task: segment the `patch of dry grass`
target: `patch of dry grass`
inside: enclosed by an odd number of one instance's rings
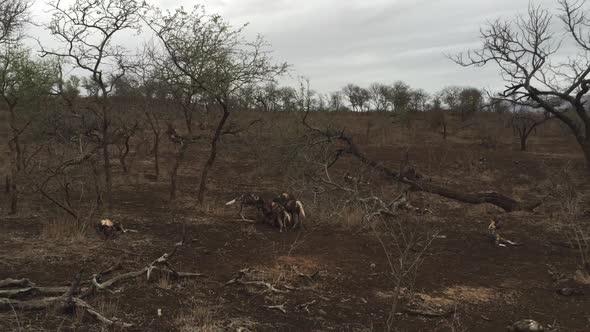
[[[222,331],[223,329],[220,322],[215,320],[213,312],[209,308],[202,306],[192,305],[191,308],[180,314],[175,321],[179,332],[213,332]]]
[[[158,280],[158,284],[157,282],[159,288],[168,290],[172,288],[172,284],[170,278],[168,274],[161,274]]]
[[[472,304],[477,304],[495,301],[498,297],[497,292],[492,289],[483,287],[471,287],[464,285],[455,285],[457,286],[449,287],[442,292],[448,297],[455,300],[460,302],[464,302]]]
[[[56,219],[43,224],[41,231],[41,238],[47,241],[65,242],[72,243],[81,242],[87,239],[89,234],[89,229],[88,224],[72,220],[64,219]]]
[[[335,207],[331,209],[320,206],[318,206],[313,210],[317,211],[314,219],[324,224],[338,226],[338,227],[346,230],[357,229],[364,226],[364,211],[360,207],[352,206],[346,207],[340,210],[339,208]]]

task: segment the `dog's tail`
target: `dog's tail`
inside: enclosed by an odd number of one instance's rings
[[[224,204],[227,205],[225,206],[231,205],[236,203],[237,199],[238,198],[234,199]]]
[[[304,218],[306,217],[305,214],[303,203],[300,201],[296,201],[296,204],[299,209],[301,213],[301,217]]]

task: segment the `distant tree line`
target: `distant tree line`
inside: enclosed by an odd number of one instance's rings
[[[489,100],[482,90],[472,87],[448,86],[435,93],[431,94],[420,88],[415,89],[401,81],[397,81],[392,84],[372,83],[366,88],[352,83],[345,85],[341,90],[328,93],[321,93],[309,88],[309,80],[303,79],[298,87],[286,86],[281,86],[274,82],[269,82],[263,85],[252,84],[243,86],[236,91],[235,101],[242,110],[281,111],[298,111],[310,109],[314,111],[391,112],[404,112],[442,110],[450,110],[459,112],[465,115],[481,110],[502,111],[509,108],[489,108]],[[114,95],[124,97],[138,97],[143,95],[146,89],[134,74],[129,74],[118,80],[114,86]],[[170,86],[153,80],[149,89],[155,98],[171,98],[175,96]],[[90,88],[90,92],[97,90]]]

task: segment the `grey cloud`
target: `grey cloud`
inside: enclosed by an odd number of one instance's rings
[[[314,88],[323,92],[334,91],[351,82],[364,85],[374,82],[390,83],[396,80],[403,80],[415,87],[420,87],[432,92],[446,85],[469,85],[495,88],[503,86],[496,68],[476,69],[461,68],[448,59],[444,54],[453,54],[479,45],[479,29],[486,21],[501,17],[511,18],[518,12],[526,12],[529,0],[343,0],[209,0],[204,3],[208,12],[220,14],[235,26],[250,22],[245,32],[251,37],[261,33],[272,46],[276,61],[286,61],[294,66],[291,77],[302,75],[309,77]],[[159,0],[159,6],[169,9],[179,6],[190,7],[196,2],[180,0],[167,1]],[[534,2],[550,8],[558,6],[555,0],[535,0]],[[285,78],[285,82],[293,82],[292,78]]]

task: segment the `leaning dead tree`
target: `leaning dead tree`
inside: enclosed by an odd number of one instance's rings
[[[287,64],[274,64],[266,43],[260,36],[252,41],[245,39],[243,35],[244,26],[235,28],[226,22],[218,15],[207,15],[201,6],[195,6],[189,13],[181,8],[171,13],[165,14],[157,12],[147,22],[163,45],[166,55],[186,82],[200,91],[206,99],[213,100],[219,113],[215,127],[208,136],[210,151],[202,167],[197,197],[201,204],[204,199],[208,175],[216,159],[220,139],[223,135],[231,113],[237,107],[235,100],[241,88],[248,85],[266,82],[286,72]]]
[[[565,124],[574,136],[583,153],[588,167],[590,168],[590,116],[587,105],[588,93],[590,89],[590,59],[588,55],[590,50],[590,12],[585,0],[559,0],[560,12],[558,17],[562,24],[564,33],[554,33],[554,19],[550,11],[530,2],[527,15],[519,15],[512,19],[492,21],[481,29],[480,36],[483,44],[480,48],[463,53],[451,58],[457,63],[463,66],[471,66],[482,67],[489,64],[495,64],[500,69],[507,86],[500,97],[507,100],[542,109]],[[577,48],[576,52],[566,54],[566,49],[561,47],[564,36],[572,42]],[[550,103],[555,99],[560,100],[557,105]]]
[[[411,190],[432,193],[447,198],[470,204],[482,204],[486,203],[494,205],[508,212],[521,210],[530,211],[542,204],[540,200],[536,202],[522,202],[500,193],[494,191],[476,192],[465,192],[464,190],[438,185],[425,177],[412,168],[401,168],[397,170],[388,167],[381,162],[372,159],[365,155],[362,151],[355,143],[352,135],[343,130],[339,130],[331,128],[318,128],[311,125],[308,120],[309,112],[306,112],[302,120],[305,127],[318,137],[318,142],[326,142],[338,146],[333,152],[332,159],[327,165],[328,168],[335,164],[338,160],[344,156],[351,156],[355,158],[363,164],[393,180],[406,185]]]

